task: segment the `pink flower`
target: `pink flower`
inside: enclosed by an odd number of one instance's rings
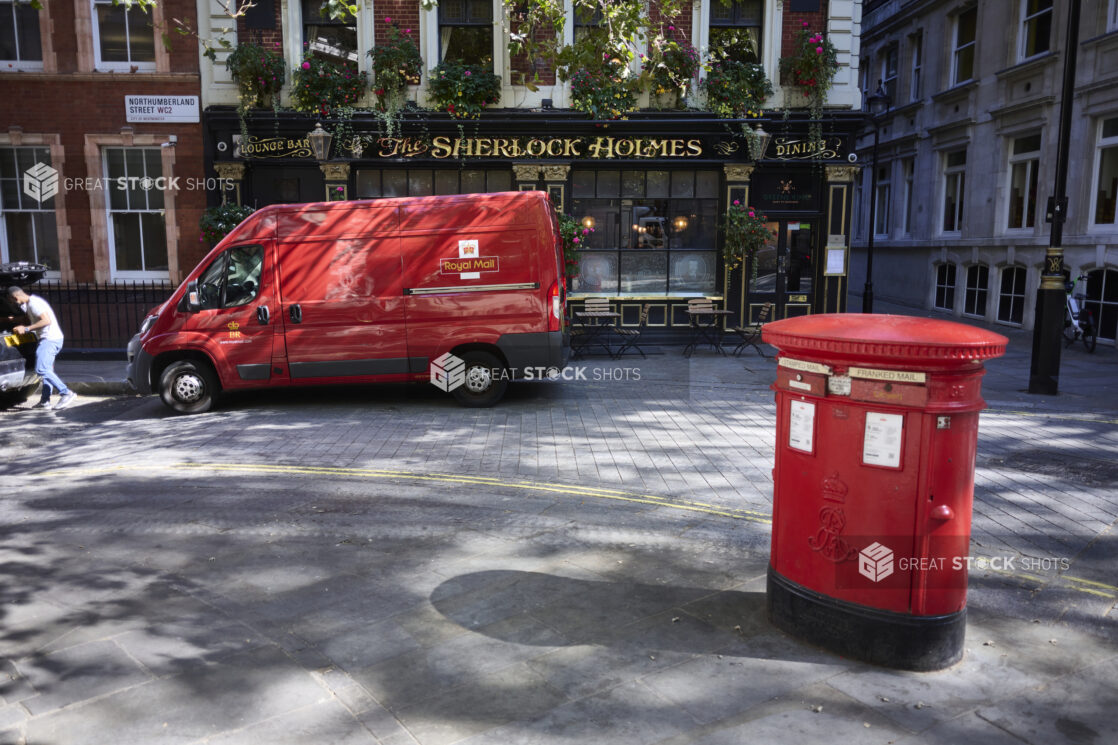
[[[343,192],[343,187],[339,186],[335,188],[337,192]]]
[[[808,28],[809,27],[809,23],[806,21],[805,20],[802,24],[803,29],[804,28]]]
[[[464,73],[465,76],[471,76],[471,71],[467,70]]]
[[[816,54],[820,54],[820,56],[823,52],[824,51],[822,47],[816,47]]]
[[[309,70],[311,66],[309,61],[304,61],[302,64],[302,69],[307,70]]]
[[[584,228],[584,229],[582,232],[583,235],[588,235],[590,231],[588,228]]]
[[[674,31],[675,29],[674,25],[669,25],[667,30]]]
[[[750,217],[756,217],[755,212],[753,211],[751,211],[748,213]]]
[[[384,22],[387,23],[392,23],[392,19],[389,17],[385,17]]]
[[[740,204],[740,200],[734,200],[733,203],[734,206],[739,206]]]
[[[576,244],[580,243],[580,238],[576,237],[573,239],[573,243]]]
[[[412,30],[413,29],[407,28],[409,29],[405,29],[404,33],[406,34],[410,34]]]

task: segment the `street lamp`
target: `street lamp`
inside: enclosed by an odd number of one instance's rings
[[[312,151],[316,160],[321,163],[325,162],[328,158],[332,136],[331,134],[323,129],[321,123],[317,122],[314,129],[307,136]]]
[[[874,140],[871,161],[871,177],[869,227],[867,254],[866,276],[863,294],[863,302],[862,313],[873,313],[873,286],[872,281],[875,226],[877,193],[877,167],[880,126],[879,116],[890,108],[892,104],[892,99],[879,80],[878,89],[866,99],[870,121],[874,127]]]

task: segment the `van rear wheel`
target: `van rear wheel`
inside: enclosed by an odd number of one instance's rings
[[[169,365],[161,376],[160,393],[163,402],[178,413],[187,414],[195,414],[207,412],[212,408],[218,394],[218,384],[216,376],[213,371],[207,364],[191,360],[183,360]]]
[[[465,364],[464,382],[453,390],[453,395],[460,404],[469,407],[490,407],[497,403],[503,396],[507,388],[508,380],[502,363],[495,355],[482,351],[470,351],[460,355]]]

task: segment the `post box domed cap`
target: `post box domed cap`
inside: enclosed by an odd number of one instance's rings
[[[763,340],[781,350],[783,354],[826,363],[856,364],[860,362],[874,363],[909,369],[954,367],[960,363],[971,364],[1004,355],[1008,342],[1006,337],[977,327],[950,321],[899,315],[845,313],[801,316],[768,323],[762,329]]]

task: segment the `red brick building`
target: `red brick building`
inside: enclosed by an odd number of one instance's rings
[[[178,280],[202,257],[198,223],[206,203],[198,47],[193,39],[171,33],[175,43],[168,50],[160,39],[172,18],[197,17],[195,0],[161,0],[150,14],[105,0],[43,0],[41,10],[33,10],[27,2],[0,3],[0,98],[4,103],[0,121],[0,184],[4,190],[0,213],[0,261],[33,261],[49,267],[48,280],[121,284],[139,281]]]

